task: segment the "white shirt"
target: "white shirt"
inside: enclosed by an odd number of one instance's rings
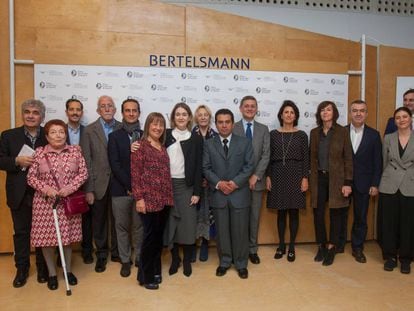
[[[170,169],[172,178],[185,178],[185,161],[183,152],[181,146],[180,142],[189,139],[191,136],[191,132],[187,130],[182,131],[176,128],[172,130],[172,136],[177,140],[167,148],[167,152],[169,156],[170,160]]]
[[[364,125],[360,126],[362,127],[356,128],[351,122],[350,127],[350,137],[354,153],[356,153],[358,149],[361,142],[364,129]]]

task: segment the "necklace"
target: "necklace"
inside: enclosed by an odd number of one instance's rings
[[[286,163],[286,159],[289,149],[292,139],[293,135],[293,131],[291,134],[287,145],[286,151],[285,151],[284,134],[282,131],[282,162],[284,167]]]

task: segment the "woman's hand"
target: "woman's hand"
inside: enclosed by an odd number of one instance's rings
[[[145,214],[146,212],[146,208],[144,199],[143,199],[136,201],[136,210],[137,212]]]
[[[269,191],[271,191],[272,186],[271,179],[270,177],[266,177],[266,189]]]
[[[301,185],[301,190],[302,192],[306,192],[308,190],[309,186],[308,182],[308,178],[302,178]]]
[[[59,190],[58,195],[61,197],[67,197],[70,193],[71,192],[70,189],[66,188],[63,188]]]
[[[352,192],[352,188],[349,186],[342,186],[342,193],[344,197],[349,197],[349,196]]]
[[[190,201],[190,205],[195,205],[199,202],[200,196],[192,196]]]

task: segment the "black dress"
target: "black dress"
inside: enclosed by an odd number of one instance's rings
[[[309,159],[308,138],[306,133],[302,131],[283,133],[273,129],[270,133],[270,161],[267,170],[267,176],[271,178],[272,188],[267,197],[267,207],[270,208],[283,210],[286,209],[300,209],[306,207],[306,193],[301,191],[301,183],[303,178],[309,176]]]

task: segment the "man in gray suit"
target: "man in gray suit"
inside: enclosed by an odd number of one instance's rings
[[[270,136],[268,127],[254,120],[258,110],[257,100],[252,96],[245,96],[241,101],[239,108],[243,118],[234,125],[233,133],[237,135],[249,138],[252,142],[254,154],[253,160],[254,166],[254,170],[249,179],[249,187],[251,191],[251,203],[249,219],[249,259],[254,264],[260,264],[260,259],[257,253],[258,249],[257,241],[259,224],[260,209],[262,205],[262,198],[265,187],[265,172],[268,165],[270,154]]]
[[[92,228],[95,244],[97,249],[96,254],[97,260],[95,268],[96,273],[105,271],[106,267],[108,252],[108,214],[110,214],[111,220],[111,261],[119,261],[116,236],[111,208],[111,198],[110,189],[111,169],[109,163],[107,152],[107,143],[109,134],[121,127],[121,123],[115,120],[114,117],[116,110],[115,104],[112,98],[104,95],[98,99],[97,112],[100,116],[97,120],[86,127],[81,139],[81,145],[88,169],[89,177],[84,187],[88,204],[92,205],[91,209],[92,217]]]
[[[249,179],[253,171],[253,149],[250,139],[232,134],[234,123],[234,115],[229,109],[219,109],[215,115],[215,122],[219,135],[205,142],[203,158],[203,173],[209,184],[210,200],[214,215],[217,232],[217,245],[220,264],[216,271],[216,276],[223,276],[233,263],[237,269],[239,277],[243,279],[248,278],[248,225],[250,200]]]

